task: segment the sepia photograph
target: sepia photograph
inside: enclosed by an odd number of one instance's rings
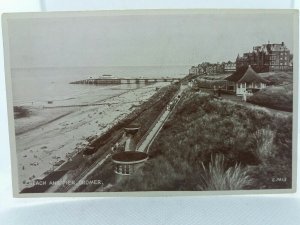
[[[5,14],[3,18],[3,33],[5,56],[5,65],[14,197],[36,196],[104,196],[133,195],[141,196],[154,195],[175,195],[285,193],[294,192],[296,187],[296,152],[297,104],[295,99],[298,88],[298,10],[228,10],[140,10]]]

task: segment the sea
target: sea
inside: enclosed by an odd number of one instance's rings
[[[141,87],[146,84],[132,84],[110,85],[96,85],[74,84],[70,84],[70,82],[86,79],[91,77],[98,78],[104,74],[108,74],[121,78],[137,78],[141,77],[150,78],[158,78],[167,77],[182,78],[188,74],[189,65],[184,66],[125,66],[103,67],[76,67],[56,68],[52,67],[42,68],[15,68],[11,70],[12,80],[12,86],[13,102],[14,106],[39,105],[44,105],[50,102],[63,102],[65,105],[77,102],[81,104],[86,103],[90,103],[88,99],[94,99],[93,97],[97,96],[97,100],[105,99],[105,98],[116,95],[129,89],[133,89]]]

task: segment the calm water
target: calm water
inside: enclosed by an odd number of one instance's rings
[[[121,85],[98,86],[90,85],[81,85],[69,84],[70,82],[87,78],[91,76],[94,77],[98,77],[104,74],[110,74],[119,77],[128,77],[132,78],[139,77],[182,77],[188,73],[189,66],[169,66],[165,67],[155,66],[140,67],[94,67],[68,68],[16,69],[12,69],[12,81],[13,85],[12,89],[13,93],[13,101],[14,105],[29,105],[33,104],[42,105],[49,100],[57,102],[58,101],[62,101],[67,104],[68,100],[73,100],[69,102],[73,102],[77,99],[79,104],[88,103],[88,99],[97,96],[97,101],[119,93],[127,89],[137,88],[137,84]]]

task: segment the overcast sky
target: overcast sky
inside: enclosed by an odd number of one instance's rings
[[[254,14],[222,14],[164,15],[150,15],[96,16],[53,18],[9,19],[8,24],[10,39],[11,66],[15,68],[30,67],[63,67],[86,66],[132,66],[155,65],[194,65],[204,61],[215,62],[234,60],[239,53],[251,51],[253,46],[265,43],[278,43],[285,42],[288,48],[293,49],[293,14],[270,14],[266,13]]]

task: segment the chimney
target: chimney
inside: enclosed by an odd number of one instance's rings
[[[284,42],[283,41],[281,45],[284,46]]]

